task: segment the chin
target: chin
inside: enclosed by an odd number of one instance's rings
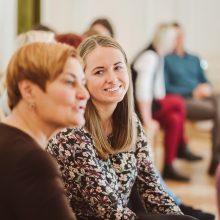
[[[72,123],[72,127],[73,126],[79,127],[84,125],[85,123],[85,121],[84,116],[80,117],[80,116]]]
[[[124,96],[119,98],[118,98],[113,102],[117,103],[121,102],[124,98]]]

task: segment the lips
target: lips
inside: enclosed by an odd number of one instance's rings
[[[73,108],[78,112],[83,113],[85,112],[86,105],[78,105]]]
[[[110,92],[114,92],[120,89],[121,88],[121,84],[120,86],[116,86],[109,88],[104,89],[105,91]]]

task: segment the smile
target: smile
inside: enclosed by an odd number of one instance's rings
[[[120,89],[121,87],[122,86],[118,86],[116,87],[115,87],[104,89],[105,91],[110,92],[114,92]]]

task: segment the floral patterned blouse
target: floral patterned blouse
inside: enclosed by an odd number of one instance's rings
[[[50,140],[46,150],[58,161],[64,182],[67,195],[70,201],[71,206],[77,216],[83,219],[90,219],[94,217],[101,219],[114,219],[118,220],[131,219],[136,219],[136,215],[127,206],[132,186],[136,179],[139,193],[142,199],[148,213],[181,214],[179,207],[174,202],[163,190],[160,185],[159,180],[155,172],[145,134],[139,122],[137,124],[138,136],[135,151],[127,152],[122,152],[111,156],[106,160],[101,159],[98,155],[92,138],[85,128],[68,128],[63,130]]]

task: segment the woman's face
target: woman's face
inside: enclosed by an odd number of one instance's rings
[[[129,83],[129,79],[127,67],[124,57],[120,50],[112,47],[104,47],[98,46],[91,52],[87,56],[85,60],[85,71],[87,83],[87,87],[94,104],[96,105],[116,105],[121,101],[122,101],[128,89]]]
[[[37,106],[36,111],[40,119],[49,124],[55,128],[63,127],[68,126],[80,126],[85,123],[84,114],[85,109],[87,101],[89,97],[88,91],[84,87],[85,82],[84,73],[81,65],[77,59],[73,58],[68,58],[62,73],[53,81],[46,84],[46,92],[43,92],[37,85],[35,90],[36,92],[35,101]]]

